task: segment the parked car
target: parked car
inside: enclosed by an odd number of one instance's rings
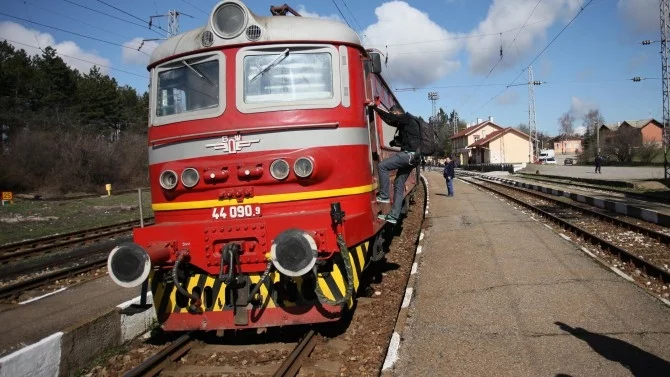
[[[540,164],[551,164],[556,165],[557,163],[554,157],[551,157],[547,158],[540,158],[539,160]]]
[[[564,165],[574,165],[574,160],[571,158],[566,158],[564,161]]]

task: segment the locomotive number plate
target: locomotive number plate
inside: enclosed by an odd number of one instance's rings
[[[260,206],[256,205],[236,205],[238,206],[218,207],[213,208],[212,214],[212,218],[216,220],[221,219],[231,219],[242,218],[257,217],[261,216],[261,210]]]

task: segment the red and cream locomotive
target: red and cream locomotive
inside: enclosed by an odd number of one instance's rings
[[[287,15],[291,7],[271,7],[272,17],[255,16],[240,0],[224,0],[215,6],[207,25],[169,39],[154,50],[149,67],[151,75],[148,141],[152,203],[156,225],[134,229],[134,242],[117,246],[107,259],[111,278],[121,286],[150,288],[159,322],[165,330],[211,330],[265,327],[339,320],[343,312],[352,306],[365,265],[382,255],[384,221],[376,219],[382,209],[375,199],[378,161],[398,149],[388,146],[396,130],[383,122],[369,107],[375,101],[388,109],[398,102],[382,78],[380,54],[365,50],[355,32],[341,22]],[[418,171],[406,181],[406,202],[417,183]]]

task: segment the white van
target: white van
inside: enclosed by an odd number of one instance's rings
[[[551,158],[555,158],[555,151],[552,149],[544,149],[540,151],[539,159],[541,160]]]

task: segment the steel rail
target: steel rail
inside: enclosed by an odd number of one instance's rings
[[[0,287],[0,299],[5,299],[18,296],[20,293],[30,289],[38,288],[60,279],[81,273],[90,271],[100,267],[106,266],[107,262],[107,257],[106,256],[79,265],[42,275],[13,284],[2,287]]]
[[[141,364],[124,374],[123,377],[150,377],[158,375],[161,372],[171,363],[179,359],[193,347],[193,340],[192,333],[190,332],[185,334],[164,348],[154,355],[150,357]]]
[[[91,241],[130,231],[140,223],[137,219],[125,222],[109,225],[68,233],[55,235],[8,244],[0,246],[0,264],[6,264],[12,261],[25,258],[48,253],[52,251],[56,248],[88,241]],[[146,218],[144,222],[150,222],[154,218]]]
[[[630,253],[624,249],[617,246],[575,225],[537,207],[487,186],[473,180],[469,180],[469,182],[479,187],[489,190],[531,210],[549,219],[564,228],[569,230],[588,241],[598,245],[626,262],[632,262],[638,268],[648,275],[658,278],[665,283],[670,282],[670,272],[664,270]]]
[[[602,213],[575,204],[564,202],[545,194],[540,193],[536,191],[492,181],[477,177],[476,179],[499,186],[519,191],[537,198],[547,200],[559,205],[573,209],[597,218],[601,220],[606,221],[618,226],[625,227],[629,229],[640,233],[652,238],[656,239],[660,242],[666,244],[670,244],[670,235],[659,232],[636,224],[630,223]]]
[[[530,174],[524,173],[519,174],[519,178],[549,183],[557,185],[561,185],[582,187],[588,190],[598,190],[610,192],[621,195],[626,198],[638,200],[656,204],[670,204],[670,198],[658,195],[639,193],[629,191],[621,190],[615,187],[605,186],[599,186],[596,184],[592,184],[569,181],[570,177],[563,177],[564,179],[558,177],[555,179],[551,179],[536,177]],[[565,182],[566,179],[569,182]]]
[[[314,330],[310,330],[296,347],[273,375],[273,377],[293,377],[297,375],[305,359],[309,357],[310,354],[316,346],[317,339]]]

